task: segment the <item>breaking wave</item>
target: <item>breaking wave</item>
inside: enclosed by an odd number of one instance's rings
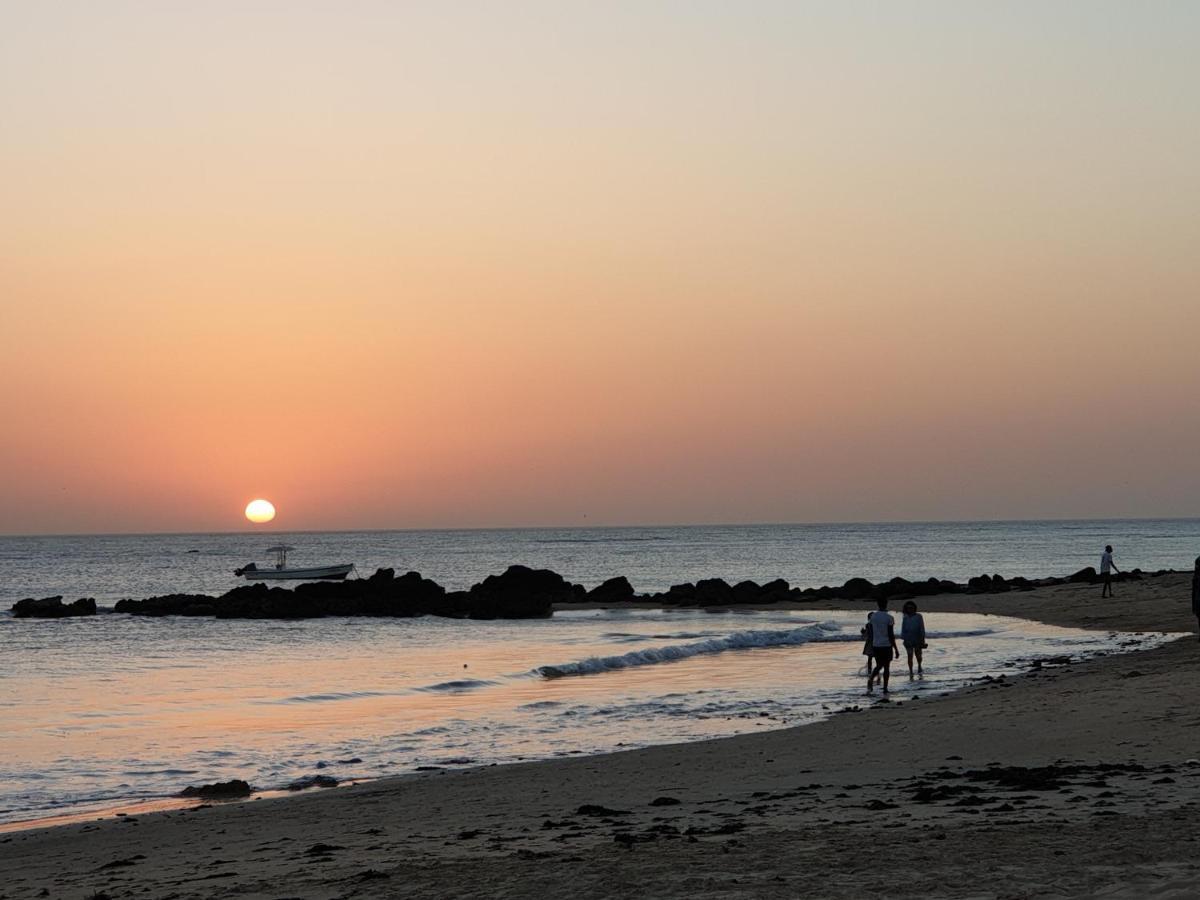
[[[842,632],[837,623],[827,622],[783,630],[749,630],[690,643],[643,649],[619,655],[589,658],[573,662],[538,667],[533,672],[546,678],[554,678],[598,673],[613,670],[675,661],[701,655],[717,654],[731,650],[797,645],[814,642],[849,641],[861,641],[859,634]]]
[[[696,656],[722,653],[727,651],[784,646],[794,646],[810,643],[859,642],[863,639],[857,631],[844,631],[836,622],[824,622],[783,630],[750,630],[688,643],[651,648],[605,657],[594,657],[567,663],[537,667],[532,673],[547,678],[593,674],[609,671],[675,661]],[[994,633],[994,629],[979,629],[967,631],[943,632],[928,632],[929,639],[939,639],[981,636]]]

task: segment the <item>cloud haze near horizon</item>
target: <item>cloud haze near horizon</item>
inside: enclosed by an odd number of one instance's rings
[[[238,529],[248,499],[270,497],[280,529],[1190,515],[1200,503],[1199,416],[1200,7],[1179,3],[782,3],[35,3],[0,3],[0,391],[7,417],[0,453],[0,533]]]

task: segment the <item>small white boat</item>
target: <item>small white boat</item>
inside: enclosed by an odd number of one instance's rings
[[[276,563],[274,568],[258,568],[254,562],[234,571],[235,576],[243,577],[249,581],[293,580],[343,580],[354,570],[354,564],[338,564],[327,566],[300,568],[287,568],[287,553],[296,549],[288,544],[267,548],[267,552],[276,554]]]

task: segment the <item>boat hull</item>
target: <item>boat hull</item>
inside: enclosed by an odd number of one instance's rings
[[[255,569],[249,568],[240,570],[237,574],[249,581],[317,580],[344,580],[354,568],[353,564],[340,564],[330,566],[302,568],[268,569]]]

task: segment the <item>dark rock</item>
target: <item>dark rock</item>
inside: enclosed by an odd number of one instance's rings
[[[877,587],[880,593],[884,596],[890,599],[908,599],[916,596],[916,592],[917,586],[902,577],[895,577]]]
[[[468,592],[469,617],[473,619],[526,618],[549,617],[554,603],[569,602],[578,596],[575,587],[558,574],[549,570],[536,570],[519,565],[509,567],[502,575],[490,576]]]
[[[190,616],[211,616],[216,614],[216,599],[208,595],[186,594],[172,594],[153,597],[142,600],[123,599],[116,603],[115,612],[154,617],[171,615]]]
[[[700,580],[696,583],[694,601],[698,606],[725,606],[734,604],[734,594],[729,584],[720,578]]]
[[[616,576],[605,581],[587,593],[587,599],[592,602],[604,604],[628,602],[632,600],[635,595],[633,587],[625,576]]]
[[[313,775],[304,777],[293,782],[287,786],[287,790],[292,791],[298,791],[310,788],[328,788],[338,786],[339,782],[336,778],[325,775]]]
[[[932,577],[922,582],[914,582],[909,585],[909,591],[914,597],[932,596],[937,594],[946,592],[943,583]],[[944,582],[948,585],[953,585],[953,582]]]
[[[230,781],[199,786],[190,786],[181,791],[179,797],[194,797],[204,799],[228,799],[249,796],[253,790],[245,780],[235,779]]]
[[[97,611],[96,602],[91,598],[82,598],[70,604],[63,604],[61,595],[39,599],[29,598],[22,599],[12,606],[11,610],[15,618],[59,618],[95,615]]]
[[[756,599],[757,603],[763,604],[789,601],[792,597],[792,592],[789,583],[782,579],[775,579],[763,585]]]
[[[872,599],[877,595],[875,586],[868,580],[864,578],[851,578],[843,585],[838,594],[841,598],[852,600],[861,600]]]
[[[695,585],[688,583],[671,586],[665,594],[661,594],[655,595],[656,599],[661,599],[663,603],[674,605],[684,605],[693,603],[695,599]]]
[[[665,796],[660,796],[651,801],[649,805],[654,807],[658,807],[679,805],[682,802],[676,798]]]
[[[537,573],[515,566],[502,576],[495,576],[468,593],[447,594],[443,587],[413,571],[397,577],[391,569],[380,569],[368,578],[340,582],[324,581],[303,583],[291,590],[259,583],[238,586],[217,598],[206,595],[176,594],[140,600],[121,600],[115,611],[136,615],[155,616],[178,615],[186,616],[211,615],[220,618],[259,619],[297,619],[330,616],[406,617],[433,615],[461,618],[510,618],[549,615],[549,603],[544,596],[546,583],[566,586],[566,582],[553,573]],[[534,579],[521,584],[520,571],[533,573]],[[564,597],[572,595],[565,589],[558,593]]]
[[[763,588],[756,582],[749,580],[745,580],[735,584],[731,589],[734,604],[751,604],[756,602],[762,593]]]
[[[985,574],[968,579],[967,587],[967,593],[975,594],[988,593],[992,592],[992,579],[989,575]]]
[[[1094,567],[1088,566],[1067,577],[1067,581],[1071,583],[1096,583],[1099,579],[1099,575]]]

